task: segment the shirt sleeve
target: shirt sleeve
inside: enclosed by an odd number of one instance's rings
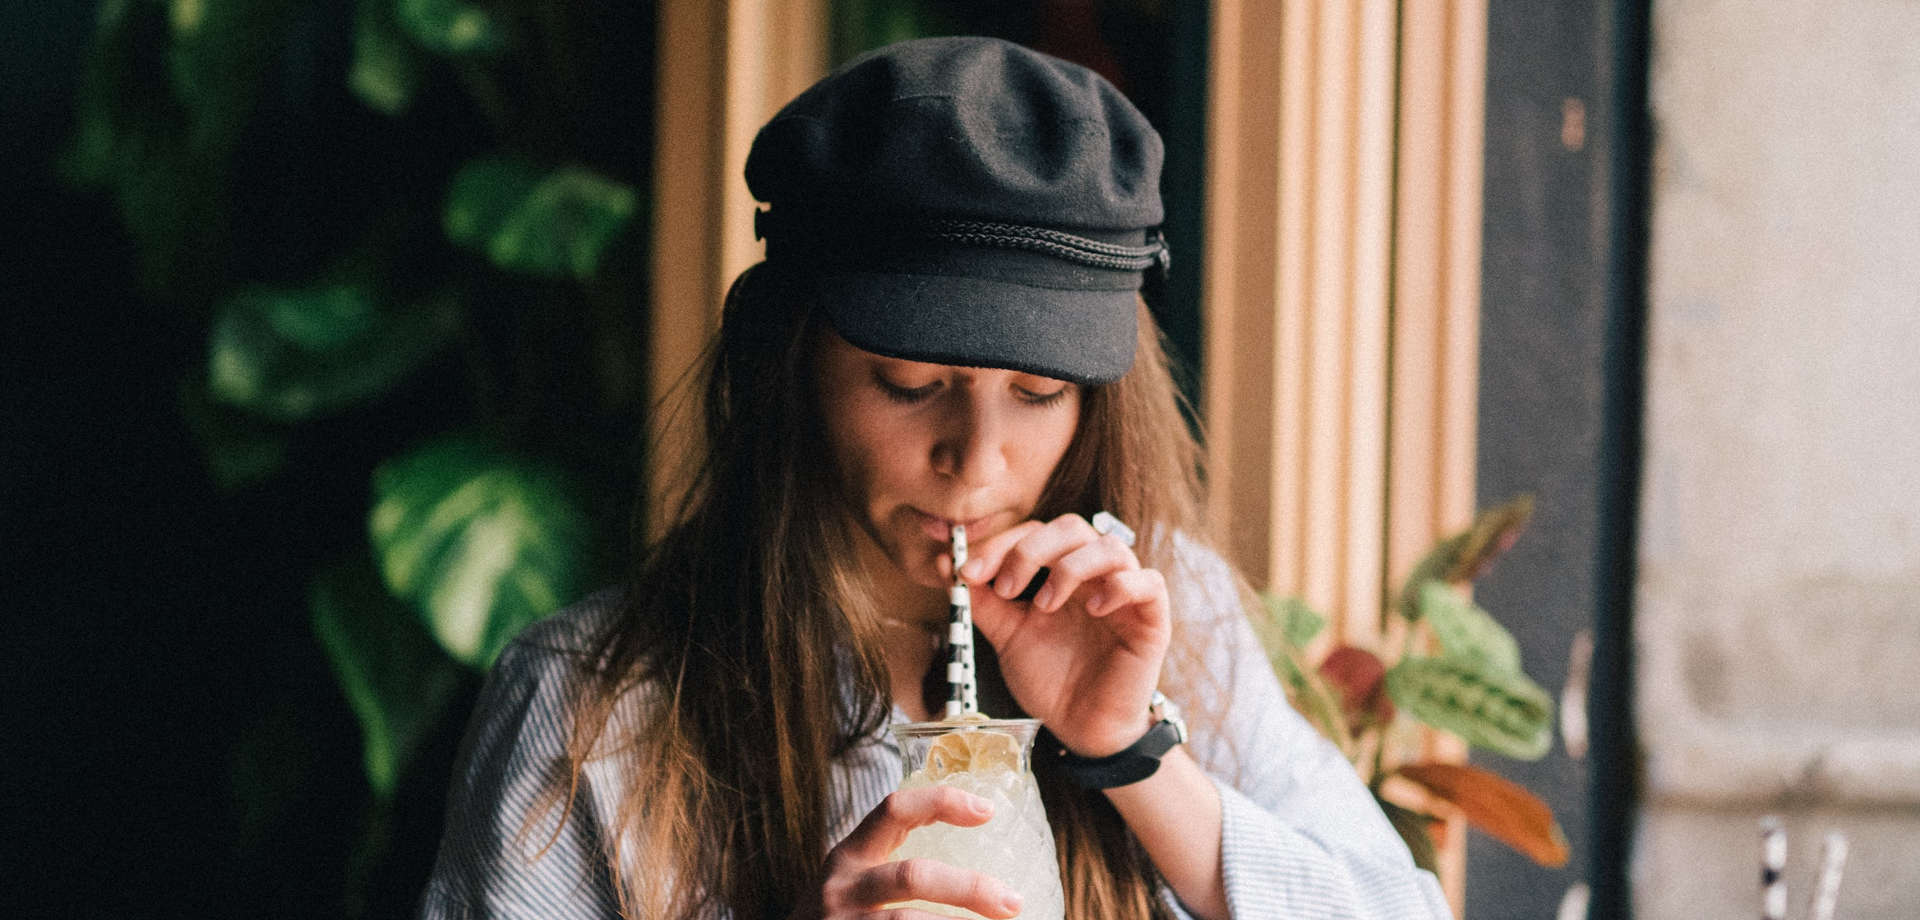
[[[1190,751],[1214,779],[1222,806],[1222,868],[1230,913],[1239,920],[1274,917],[1369,920],[1451,920],[1452,913],[1434,875],[1415,866],[1406,848],[1346,758],[1295,711],[1286,698],[1244,613],[1230,572],[1219,558],[1207,552],[1191,572],[1198,578],[1198,593],[1185,599],[1188,629],[1204,633],[1203,673],[1181,683],[1183,689],[1203,695],[1198,710],[1213,717],[1196,726]]]
[[[489,673],[458,756],[449,791],[446,827],[422,903],[422,920],[600,920],[619,916],[603,850],[591,772],[582,776],[582,787],[562,823],[562,804],[544,796],[549,780],[563,777],[570,722],[566,717],[566,688],[573,657],[554,643],[567,624],[548,620],[508,645]]]

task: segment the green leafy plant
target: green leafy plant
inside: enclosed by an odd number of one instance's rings
[[[75,185],[98,192],[118,213],[164,342],[178,342],[179,412],[228,501],[268,508],[286,529],[240,537],[286,544],[290,564],[257,593],[306,598],[306,610],[261,610],[261,617],[305,617],[308,631],[261,630],[308,641],[263,650],[291,662],[322,656],[337,682],[338,700],[284,699],[238,736],[243,753],[284,750],[292,714],[345,704],[361,732],[366,811],[308,818],[363,827],[331,914],[370,915],[409,909],[418,880],[390,883],[408,903],[375,904],[384,862],[430,859],[438,827],[425,817],[415,839],[396,840],[396,815],[433,812],[397,801],[408,793],[437,802],[459,716],[484,670],[518,631],[611,579],[613,550],[625,544],[636,434],[645,430],[644,265],[652,92],[651,5],[585,1],[358,0],[340,5],[274,0],[105,0],[63,169]],[[287,800],[303,785],[288,758],[247,754],[233,810],[285,821],[247,836],[256,863],[287,874],[272,834],[302,834]]]
[[[1550,696],[1523,672],[1517,641],[1491,614],[1475,605],[1464,592],[1518,537],[1532,515],[1532,498],[1523,496],[1480,513],[1469,528],[1440,541],[1416,565],[1381,613],[1381,633],[1389,638],[1381,652],[1337,643],[1317,656],[1310,654],[1328,619],[1298,599],[1267,594],[1262,636],[1271,660],[1298,709],[1351,759],[1420,866],[1435,867],[1434,822],[1452,813],[1544,866],[1563,866],[1570,856],[1568,843],[1546,803],[1515,783],[1476,766],[1413,759],[1412,728],[1421,724],[1456,736],[1472,746],[1526,761],[1543,757],[1551,747],[1553,706]],[[1416,789],[1421,811],[1395,796],[1395,787]]]

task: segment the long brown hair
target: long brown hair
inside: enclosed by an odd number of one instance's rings
[[[825,326],[801,290],[764,264],[741,275],[728,295],[719,343],[709,354],[704,379],[705,452],[692,468],[665,537],[638,553],[621,612],[587,655],[574,696],[567,776],[550,791],[569,810],[589,761],[618,757],[628,778],[606,838],[608,863],[625,916],[685,920],[727,914],[740,919],[783,917],[819,882],[830,820],[828,794],[832,761],[882,729],[891,712],[891,683],[866,579],[852,565],[854,540],[828,457],[812,381],[812,356]],[[1079,429],[1044,493],[1036,517],[1108,509],[1148,536],[1139,549],[1143,565],[1173,567],[1172,533],[1201,533],[1198,450],[1183,417],[1158,331],[1142,303],[1135,366],[1121,381],[1084,390]],[[1163,916],[1151,864],[1104,796],[1079,789],[1043,766],[1036,771],[1061,858],[1069,918],[1139,920]],[[1185,644],[1176,621],[1175,652]]]

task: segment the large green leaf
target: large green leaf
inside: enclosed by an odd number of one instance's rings
[[[1420,587],[1418,604],[1421,615],[1431,626],[1448,658],[1479,659],[1493,669],[1518,672],[1521,668],[1519,647],[1513,636],[1485,610],[1472,603],[1457,589],[1443,582],[1431,579]]]
[[[453,56],[486,56],[500,51],[507,45],[506,34],[499,20],[485,7],[460,0],[397,0],[398,21],[409,36],[423,47],[438,53]]]
[[[374,475],[374,503],[370,516],[371,537],[387,586],[414,605],[442,647],[458,661],[485,667],[520,629],[579,597],[586,578],[591,531],[587,515],[560,471],[518,460],[476,439],[456,438],[437,442],[384,462]]]
[[[1492,668],[1484,660],[1449,658],[1407,657],[1388,671],[1386,681],[1389,694],[1397,705],[1423,723],[1457,735],[1470,744],[1520,759],[1533,760],[1545,755],[1551,744],[1552,703],[1546,692],[1520,673]]]
[[[310,609],[313,628],[360,723],[364,745],[364,764],[372,790],[382,798],[391,796],[408,765],[457,692],[464,669],[441,651],[405,605],[390,595],[368,563],[357,561],[324,570],[310,586]]]
[[[283,421],[298,421],[330,413],[384,392],[449,341],[457,318],[449,305],[439,304],[403,307],[383,306],[363,287],[347,284],[300,289],[252,289],[229,298],[219,306],[211,333],[208,380],[214,398]]]
[[[370,107],[387,115],[399,115],[411,104],[421,79],[422,63],[417,52],[398,22],[394,0],[358,0],[355,13],[352,60],[348,74],[348,85],[355,95]]]
[[[608,249],[628,226],[636,210],[636,195],[630,187],[574,166],[545,171],[520,158],[494,156],[479,158],[463,166],[452,179],[443,224],[449,239],[458,245],[481,252],[503,270],[553,278],[589,279],[597,272]]]

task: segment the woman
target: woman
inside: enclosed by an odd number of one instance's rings
[[[984,710],[1041,719],[1058,744],[1035,762],[1059,848],[1070,918],[1446,917],[1433,877],[1417,869],[1344,760],[1289,709],[1244,618],[1245,586],[1201,540],[1197,454],[1139,287],[1168,263],[1158,236],[1160,141],[1134,107],[1091,71],[999,41],[963,38],[904,42],[857,59],[795,100],[759,133],[746,167],[769,257],[735,282],[706,380],[706,450],[668,536],[642,554],[624,591],[594,598],[529,630],[499,660],[480,704],[451,794],[448,832],[426,899],[426,917],[856,917],[909,898],[959,906],[996,919],[1018,914],[1018,899],[997,880],[937,862],[890,862],[889,853],[916,825],[983,823],[985,803],[950,788],[896,792],[900,756],[884,727],[934,714],[951,569],[949,530],[964,524],[975,546],[960,575],[973,589]],[[1192,710],[1191,743],[1182,739],[1157,687]],[[1088,522],[1101,509],[1138,530],[1138,544]]]

